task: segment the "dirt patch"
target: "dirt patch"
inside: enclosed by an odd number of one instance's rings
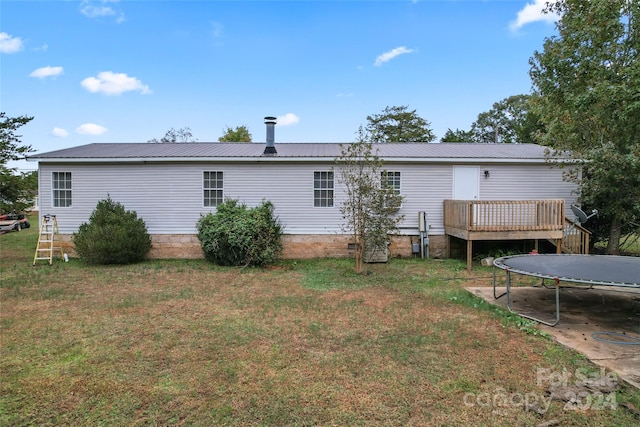
[[[636,387],[640,388],[640,290],[626,288],[566,286],[560,289],[560,321],[554,328],[539,323],[539,328],[548,333],[558,342],[583,354],[597,365],[618,373],[623,379]],[[555,290],[539,286],[513,288],[511,296],[511,308],[515,311],[551,321],[555,320]],[[488,302],[505,306],[506,298],[494,299],[492,287],[469,287],[469,291],[481,297]],[[504,288],[497,288],[498,294],[504,293]]]

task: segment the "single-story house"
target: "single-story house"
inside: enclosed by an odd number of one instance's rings
[[[271,201],[284,228],[284,258],[339,257],[353,255],[353,245],[342,229],[343,220],[340,209],[344,194],[334,163],[342,148],[338,143],[275,143],[267,123],[267,143],[95,143],[30,156],[28,160],[38,162],[40,215],[56,215],[64,251],[73,254],[71,238],[83,222],[87,222],[97,203],[109,196],[144,219],[153,242],[150,256],[156,258],[198,258],[203,256],[196,234],[196,224],[202,214],[215,212],[216,205],[226,198],[236,199],[250,206],[256,206],[264,199]],[[576,202],[576,184],[563,180],[563,170],[548,163],[544,147],[531,144],[405,143],[378,144],[378,154],[392,178],[393,185],[405,197],[399,213],[405,216],[390,248],[390,256],[412,256],[420,239],[418,212],[425,212],[429,226],[424,241],[428,241],[430,255],[438,257],[447,255],[447,236],[465,239],[493,239],[488,233],[497,230],[490,227],[474,238],[467,231],[456,231],[456,221],[473,223],[488,215],[489,225],[496,226],[503,211],[490,206],[516,201],[508,211],[524,201],[534,202],[518,214],[516,227],[494,238],[558,238],[557,223],[553,235],[526,234],[522,226],[543,209],[551,209],[551,216],[564,218],[565,207]],[[463,216],[445,218],[447,201],[465,201]],[[491,203],[469,213],[469,203]],[[549,208],[538,205],[560,200]]]

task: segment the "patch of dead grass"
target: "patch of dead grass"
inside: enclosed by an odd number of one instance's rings
[[[313,290],[302,286],[310,269],[333,268],[330,260],[302,268],[252,269],[220,269],[206,265],[166,261],[133,266],[100,268],[64,267],[45,272],[47,280],[0,287],[2,337],[0,422],[7,425],[74,425],[100,422],[110,425],[462,425],[533,425],[556,417],[564,425],[622,425],[631,418],[621,410],[567,414],[558,403],[543,417],[514,406],[501,407],[465,404],[465,395],[488,393],[503,389],[510,393],[543,393],[536,383],[536,367],[562,369],[544,358],[545,349],[554,344],[507,326],[490,313],[451,303],[446,297],[448,290],[461,287],[461,281],[451,280],[421,288],[420,283],[440,277],[463,279],[468,274],[438,263],[408,262],[377,266],[372,276],[352,278],[347,271],[341,274],[350,284],[342,288],[335,282],[330,290]]]

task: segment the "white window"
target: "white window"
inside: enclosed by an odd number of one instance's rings
[[[381,174],[381,188],[391,189],[397,196],[401,196],[401,173],[396,171],[382,171]],[[402,204],[400,198],[391,202],[396,209],[400,208]],[[391,203],[388,199],[385,203]],[[393,207],[390,204],[389,207]]]
[[[72,172],[52,172],[52,195],[53,207],[72,207]]]
[[[217,171],[203,171],[203,203],[205,207],[214,207],[222,203],[224,199],[223,186],[223,172]]]
[[[334,203],[334,176],[332,171],[316,171],[314,174],[314,207],[333,207]]]
[[[382,186],[392,188],[395,192],[399,194],[401,190],[401,172],[386,171],[381,172],[381,178]]]

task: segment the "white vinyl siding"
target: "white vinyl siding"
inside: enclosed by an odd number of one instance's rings
[[[83,163],[48,164],[42,160],[39,167],[40,185],[40,213],[56,215],[62,234],[74,233],[82,223],[86,222],[99,201],[110,197],[143,218],[150,234],[195,234],[200,215],[215,211],[215,206],[203,207],[203,171],[222,172],[224,179],[224,196],[238,200],[248,206],[257,206],[264,200],[270,200],[275,206],[275,213],[283,225],[285,234],[341,234],[343,221],[340,208],[344,199],[344,187],[336,180],[333,187],[333,207],[314,208],[314,176],[316,171],[330,171],[333,162],[237,162],[131,163],[127,164]],[[450,199],[453,192],[453,165],[415,162],[387,162],[389,169],[400,173],[403,202],[398,215],[405,215],[400,227],[400,233],[417,234],[418,211],[426,211],[431,225],[430,234],[443,234],[443,200]],[[567,200],[567,206],[575,201],[575,184],[562,181],[562,170],[550,169],[548,165],[479,164],[481,170],[490,170],[490,178],[480,177],[480,195],[483,200],[511,200],[563,198]],[[73,175],[73,208],[64,208],[53,206],[52,173],[62,170]]]
[[[482,173],[479,180],[481,200],[520,200],[543,199],[564,199],[568,202],[574,203],[577,197],[575,193],[576,184],[563,179],[563,172],[567,172],[569,167],[562,169],[545,165],[483,165],[480,169],[489,171],[488,178]]]
[[[224,197],[236,199],[248,206],[257,206],[264,200],[272,201],[276,209],[275,213],[283,225],[286,234],[327,234],[340,232],[342,219],[338,208],[341,198],[339,189],[335,189],[333,208],[313,209],[313,184],[311,180],[314,170],[329,170],[330,164],[318,164],[291,163],[284,165],[273,163],[189,163],[144,163],[120,165],[96,164],[65,164],[65,168],[73,172],[74,187],[73,192],[74,198],[73,209],[62,210],[53,206],[50,197],[41,197],[41,213],[46,214],[56,214],[61,234],[76,232],[81,223],[86,222],[99,201],[110,197],[115,201],[122,203],[126,209],[136,211],[139,217],[143,218],[150,234],[195,234],[200,215],[215,212],[216,207],[203,207],[203,170],[224,172]],[[60,169],[60,165],[49,165],[41,163],[42,180],[39,194],[50,194],[51,182],[45,175],[51,176],[51,171]]]
[[[450,198],[452,190],[452,167],[448,165],[435,165],[408,163],[409,164],[394,165],[394,170],[401,172],[403,202],[397,215],[404,215],[404,219],[399,226],[400,232],[407,234],[417,234],[418,224],[418,212],[425,211],[431,225],[430,234],[444,234],[443,217],[443,200]]]
[[[72,207],[72,176],[71,172],[51,172],[52,180],[52,198],[54,207]]]
[[[224,189],[223,172],[217,171],[203,171],[203,207],[215,207],[224,201]]]

